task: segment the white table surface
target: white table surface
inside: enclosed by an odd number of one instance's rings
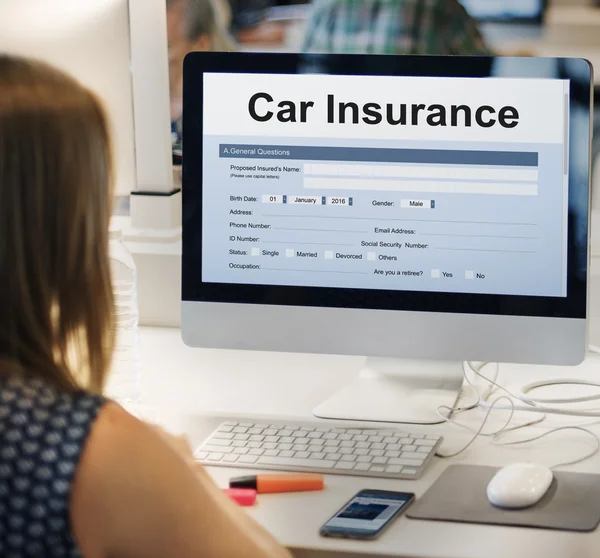
[[[377,541],[367,542],[326,539],[319,536],[318,529],[341,505],[360,489],[371,488],[415,492],[419,498],[449,464],[463,463],[499,466],[517,461],[531,460],[550,465],[572,455],[582,455],[594,444],[586,435],[567,430],[539,442],[515,448],[497,447],[487,438],[482,438],[458,458],[443,460],[437,457],[420,481],[396,481],[335,475],[326,476],[326,491],[314,493],[259,496],[259,504],[248,511],[297,556],[319,558],[334,556],[399,556],[415,558],[519,558],[524,557],[565,558],[596,558],[600,550],[600,531],[589,534],[411,520],[405,517],[398,519]],[[158,410],[160,423],[172,431],[186,434],[197,445],[216,423],[214,417],[313,420],[311,412],[316,405],[351,379],[360,369],[363,359],[355,357],[254,353],[192,349],[184,346],[177,329],[141,328],[144,402]],[[552,377],[594,378],[599,376],[600,359],[592,357],[575,370],[551,367],[502,366],[500,380],[505,385]],[[441,450],[449,451],[459,447],[469,439],[469,433],[451,425],[432,427],[410,427],[412,431],[442,434],[446,438]],[[252,473],[247,469],[213,468],[209,471],[223,488],[231,476]],[[570,468],[569,471],[600,472],[600,456]],[[548,419],[546,426],[588,423],[592,421],[558,417]],[[473,427],[479,426],[484,411],[476,410],[460,419]],[[522,431],[521,437],[528,437],[543,432],[540,426]],[[499,424],[505,413],[498,410],[489,428]],[[592,429],[600,434],[600,428],[593,424]],[[530,415],[522,414],[517,417],[527,419]]]

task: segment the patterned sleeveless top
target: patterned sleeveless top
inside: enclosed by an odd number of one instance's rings
[[[30,378],[0,376],[0,558],[80,558],[81,554],[72,536],[69,509],[70,493],[78,462],[92,425],[104,402],[103,398],[82,392],[75,395],[62,393],[47,385],[43,380]]]

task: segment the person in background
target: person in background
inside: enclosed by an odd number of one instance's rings
[[[229,0],[232,12],[231,29],[233,34],[240,43],[245,44],[263,44],[270,45],[283,43],[285,39],[286,27],[282,22],[271,22],[267,21],[268,10],[276,3],[271,0]]]
[[[307,32],[302,49],[305,52],[332,53],[472,55],[491,55],[474,21],[457,0],[314,0],[312,14],[307,27]]]
[[[224,495],[195,461],[187,444],[139,421],[101,395],[112,356],[114,337],[112,322],[113,302],[108,251],[108,232],[112,201],[111,154],[106,117],[96,98],[74,80],[44,64],[0,54],[0,370],[0,555],[4,558],[46,557],[139,558],[291,558],[290,554]]]
[[[223,5],[222,0],[167,0],[167,24],[169,63],[170,97],[171,101],[171,127],[174,153],[181,153],[181,126],[183,75],[183,61],[188,52],[199,51],[227,51],[236,50],[235,42],[227,32],[224,19],[228,11],[228,5]]]

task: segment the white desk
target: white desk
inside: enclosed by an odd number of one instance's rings
[[[544,442],[518,449],[494,447],[487,439],[480,439],[470,451],[451,461],[437,459],[420,481],[394,481],[332,475],[326,478],[326,491],[315,493],[261,496],[258,505],[248,511],[297,556],[314,558],[364,556],[427,558],[532,558],[596,558],[600,549],[600,531],[590,534],[581,534],[514,528],[417,521],[402,517],[376,542],[354,542],[320,538],[317,528],[360,488],[374,488],[411,491],[421,496],[448,464],[460,462],[495,465],[530,459],[549,464],[564,458],[565,454],[585,452],[591,441],[584,435],[561,433]],[[290,355],[198,350],[184,347],[178,330],[142,328],[143,370],[145,402],[159,409],[162,424],[175,431],[186,432],[194,443],[198,443],[209,425],[203,415],[282,418],[310,420],[312,408],[357,373],[362,363],[361,358],[302,355]],[[503,383],[515,377],[524,382],[535,377],[563,377],[571,372],[559,368],[505,366],[501,378]],[[439,432],[447,438],[443,448],[454,449],[470,437],[451,425],[430,428],[410,427],[416,431]],[[251,472],[238,469],[215,468],[210,471],[221,486],[226,486],[228,477]],[[592,359],[576,370],[577,377],[595,377],[600,366],[600,360]],[[600,456],[568,470],[592,472],[600,472]],[[473,426],[478,426],[482,413],[476,411],[468,418]],[[550,419],[549,424],[564,423],[563,419]]]

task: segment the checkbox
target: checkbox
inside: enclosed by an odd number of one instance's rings
[[[290,248],[287,248],[286,251],[286,257],[290,258],[294,257],[295,253],[294,249]]]
[[[259,256],[260,254],[260,249],[257,247],[252,247],[251,250],[251,256]]]
[[[468,271],[465,271],[465,279],[470,280],[474,280],[474,272],[470,270],[466,270]]]
[[[431,277],[436,279],[440,278],[440,270],[438,269],[432,269],[431,272]]]
[[[367,260],[370,261],[376,261],[377,254],[374,252],[368,252],[367,255]]]
[[[334,258],[334,254],[333,251],[326,250],[324,254],[325,259],[326,259],[330,260]]]

